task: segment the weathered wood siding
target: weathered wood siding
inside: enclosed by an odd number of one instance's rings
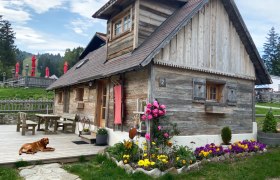
[[[171,2],[166,1],[146,0],[140,0],[139,12],[138,39],[138,46],[143,43],[145,39],[151,35],[155,30],[158,27],[178,8],[178,4],[175,1]]]
[[[253,97],[254,81],[228,77],[193,71],[180,69],[176,69],[169,67],[160,66],[156,65],[154,71],[154,81],[153,86],[154,92],[153,96],[161,102],[167,106],[167,111],[171,121],[177,123],[181,131],[181,135],[220,134],[221,129],[226,126],[228,126],[232,129],[233,133],[252,133],[253,109]],[[209,79],[213,80],[224,81],[226,86],[229,84],[235,84],[237,87],[236,91],[237,95],[237,100],[236,105],[231,106],[226,103],[226,92],[223,90],[223,101],[217,104],[215,104],[217,108],[222,107],[228,111],[224,114],[211,114],[205,112],[205,107],[211,103],[206,101],[202,102],[197,102],[193,100],[193,95],[194,91],[193,82],[193,78]],[[159,87],[159,78],[166,78],[166,87]]]
[[[148,95],[148,71],[146,67],[145,69],[138,71],[133,72],[129,72],[125,74],[125,82],[124,80],[125,86],[124,84],[125,114],[126,117],[123,128],[126,132],[127,131],[135,125],[134,123],[133,116],[136,114],[132,113],[137,110],[136,107],[137,102],[136,104],[138,98],[144,100],[146,100]],[[109,106],[108,125],[109,129],[114,127],[114,97],[113,90],[114,84],[110,84]],[[117,80],[118,80],[120,76],[115,76],[111,78]],[[121,129],[121,127],[120,126],[115,129]]]
[[[108,49],[107,52],[107,58],[110,59],[114,58],[132,51],[133,50],[134,36],[135,20],[134,22],[135,13],[135,9],[134,4],[130,7],[128,8],[124,11],[120,13],[120,15],[125,12],[133,13],[129,15],[131,15],[131,29],[126,32],[123,33],[116,37],[110,37],[107,44]],[[115,33],[114,32],[113,24],[115,20],[116,19],[112,19],[108,21],[108,28],[110,29],[111,35]]]
[[[96,85],[95,84],[91,87],[84,85],[74,86],[70,87],[70,94],[69,113],[72,114],[78,114],[81,118],[85,117],[90,119],[93,124],[95,121],[96,101],[97,98],[96,93],[97,93],[96,89]],[[64,103],[58,103],[58,92],[62,90],[56,90],[55,93],[55,99],[54,112],[57,114],[63,114],[63,109]],[[79,88],[84,88],[84,92],[83,101],[77,101],[76,98],[76,89]],[[78,109],[77,107],[79,102],[82,103],[84,103],[84,108],[82,109]],[[63,99],[64,101],[64,96]]]
[[[253,78],[255,77],[255,72],[254,67],[245,48],[238,35],[235,28],[230,20],[221,0],[211,0],[199,13],[195,15],[193,19],[183,28],[179,32],[161,51],[155,58],[155,61],[175,65],[183,66],[201,70],[206,70]]]

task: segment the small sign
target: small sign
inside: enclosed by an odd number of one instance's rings
[[[166,78],[159,78],[159,87],[166,87]]]

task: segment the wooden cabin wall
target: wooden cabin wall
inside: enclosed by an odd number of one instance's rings
[[[155,58],[155,61],[176,65],[190,67],[197,69],[207,70],[235,75],[240,75],[246,77],[255,77],[255,72],[254,67],[245,48],[238,35],[235,28],[230,20],[221,0],[211,0],[199,13],[195,15],[193,19],[183,28],[179,32],[161,51]]]
[[[125,73],[124,87],[125,111],[125,117],[126,117],[125,121],[123,125],[123,130],[127,132],[130,128],[134,127],[135,123],[133,119],[134,113],[132,112],[137,111],[136,106],[137,102],[136,104],[138,98],[144,100],[146,100],[148,96],[148,72],[147,68],[142,69],[142,70]],[[113,82],[110,86],[109,99],[109,109],[108,122],[109,120],[108,127],[110,128],[114,128],[114,98],[113,89],[114,85]],[[119,75],[111,77],[111,79],[117,80],[119,79]],[[121,126],[116,126],[116,131],[117,129],[121,130]]]
[[[110,59],[117,57],[132,51],[133,49],[134,38],[134,34],[135,22],[134,23],[135,15],[135,7],[133,3],[133,5],[122,12],[120,14],[124,12],[132,12],[131,17],[132,15],[131,21],[132,19],[131,25],[131,29],[128,31],[123,33],[116,37],[113,37],[112,34],[114,33],[112,20],[113,22],[114,20],[115,19],[111,19],[110,21],[108,21],[107,25],[110,30],[111,34],[111,36],[108,41],[107,44],[108,49],[107,50],[107,58]]]
[[[154,92],[153,96],[161,103],[166,105],[167,109],[167,115],[170,116],[170,122],[177,123],[182,135],[193,135],[210,134],[208,135],[220,134],[222,127],[228,126],[231,128],[233,133],[252,133],[252,123],[254,119],[253,113],[254,111],[253,107],[254,101],[254,81],[250,80],[246,80],[211,74],[175,68],[156,65],[154,68],[154,81],[153,85]],[[219,107],[226,107],[226,113],[224,114],[206,113],[205,108],[209,104],[207,101],[199,102],[193,100],[194,91],[193,82],[193,78],[212,79],[210,80],[224,81],[226,86],[229,84],[233,84],[237,85],[237,100],[236,105],[231,106],[226,103],[226,91],[223,92],[224,101],[214,106]],[[160,78],[166,78],[166,87],[159,87],[159,82]]]
[[[177,5],[175,1],[171,2],[154,0],[140,0],[139,11],[138,40],[138,46],[140,46],[145,40],[148,37],[154,32],[156,28],[160,26],[170,15],[174,13],[174,12],[178,7],[178,3]]]
[[[95,120],[96,102],[96,96],[97,92],[96,90],[96,86],[95,84],[91,87],[90,87],[86,85],[79,85],[70,87],[69,113],[72,114],[78,114],[80,117],[81,118],[85,117],[90,119],[93,124]],[[56,90],[55,93],[55,103],[54,107],[55,109],[55,113],[60,115],[64,113],[63,110],[64,103],[58,103],[57,99],[59,90]],[[76,89],[79,88],[84,88],[84,92],[83,101],[77,101],[76,98]],[[84,103],[84,108],[80,109],[77,108],[79,102],[82,103]]]

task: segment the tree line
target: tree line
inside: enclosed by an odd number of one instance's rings
[[[23,64],[23,61],[27,58],[32,58],[32,54],[28,52],[22,51],[16,47],[15,42],[15,33],[12,28],[10,21],[4,20],[2,15],[0,15],[0,82],[3,77],[3,73],[5,73],[7,78],[11,78],[13,75],[12,73],[16,63],[19,62],[20,66],[20,70],[19,74],[22,74],[23,69],[24,69],[26,64]],[[59,54],[49,54],[51,53],[37,54],[36,56],[37,62],[37,70],[40,74],[41,78],[45,76],[45,68],[49,66],[50,75],[54,74],[58,77],[63,74],[63,66],[65,61],[69,62],[68,63],[68,70],[75,64],[79,61],[79,55],[85,50],[81,47],[71,49],[67,48],[63,57]]]

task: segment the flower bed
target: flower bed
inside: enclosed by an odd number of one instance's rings
[[[169,123],[165,118],[166,109],[165,105],[161,105],[156,101],[147,104],[146,114],[142,116],[142,120],[147,121],[151,126],[151,131],[145,135],[145,141],[139,145],[139,139],[135,138],[137,131],[136,129],[132,129],[129,133],[129,137],[130,139],[116,144],[112,147],[108,147],[106,154],[108,158],[112,158],[117,165],[125,169],[127,173],[143,172],[154,177],[158,177],[167,173],[171,173],[175,174],[189,171],[193,169],[198,169],[201,162],[210,161],[221,161],[236,157],[234,156],[241,157],[248,155],[252,155],[256,153],[265,151],[265,145],[251,140],[252,141],[245,140],[241,142],[237,142],[225,148],[222,147],[213,143],[197,148],[194,152],[186,146],[177,146],[171,143],[170,139],[175,135],[179,134],[176,124]]]

